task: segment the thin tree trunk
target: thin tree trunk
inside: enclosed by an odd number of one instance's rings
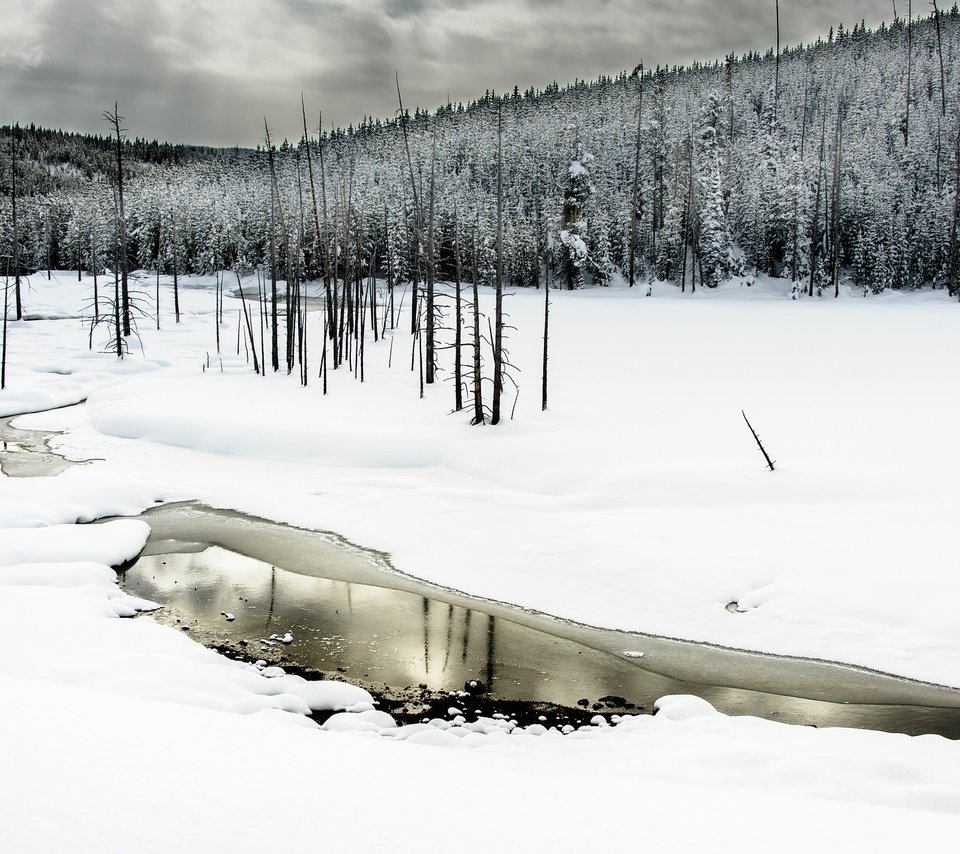
[[[436,131],[433,132],[430,180],[430,196],[428,220],[427,265],[426,276],[427,298],[426,340],[426,384],[434,384],[435,360],[435,253],[434,235],[436,141]]]
[[[417,309],[418,299],[419,271],[419,254],[421,225],[420,208],[407,131],[407,114],[403,108],[398,73],[396,79],[400,115],[399,120],[401,125],[413,196],[414,216],[414,255],[413,260],[411,333],[415,335],[419,322],[419,313]]]
[[[461,350],[462,346],[462,299],[461,276],[461,262],[459,236],[459,229],[458,210],[455,203],[454,208],[454,243],[455,265],[455,338],[454,349],[455,411],[460,411],[463,407]]]
[[[99,305],[98,282],[97,268],[96,247],[96,243],[97,235],[91,233],[91,263],[93,275],[94,309],[94,322],[96,323],[99,319]]]
[[[910,105],[911,99],[912,63],[912,0],[908,0],[907,44],[907,71],[906,94],[905,116],[904,141],[906,147],[909,143]]]
[[[156,280],[155,284],[156,296],[155,304],[156,314],[156,329],[160,330],[160,242],[160,230],[158,225],[156,244]]]
[[[392,261],[393,257],[393,246],[391,241],[387,237],[389,230],[389,224],[387,207],[385,202],[384,207],[384,234],[387,241],[387,259],[386,261],[387,283],[389,298],[389,307],[390,327],[391,331],[395,329],[394,279],[393,265]]]
[[[260,373],[259,359],[258,360],[254,334],[251,319],[248,310],[239,273],[235,271],[237,279],[243,314],[246,322],[247,331],[251,349],[253,354],[254,366],[255,373]],[[261,340],[262,338],[262,329],[261,331]]]
[[[948,254],[948,291],[951,296],[956,296],[960,291],[960,275],[958,275],[958,266],[960,266],[960,258],[958,258],[958,227],[960,227],[960,123],[959,121],[955,147],[955,183],[953,215]]]
[[[495,425],[499,424],[503,381],[503,354],[502,345],[503,323],[503,310],[502,306],[503,290],[503,191],[502,181],[503,173],[502,148],[502,100],[498,103],[497,196],[497,234],[495,300],[495,315],[493,349],[493,386],[491,412],[491,424]]]
[[[643,79],[643,66],[641,62],[639,72],[639,87],[635,149],[631,215],[630,253],[629,264],[629,286],[633,288],[635,281],[635,260],[637,249],[637,239],[639,192],[639,173],[642,123]],[[544,409],[546,397],[546,381],[544,372]]]
[[[115,101],[114,113],[106,112],[102,115],[113,126],[116,137],[116,153],[118,185],[118,211],[121,289],[123,332],[124,336],[129,336],[131,332],[130,302],[129,298],[128,275],[127,240],[124,206],[123,163],[123,130],[121,126],[122,118],[118,112],[118,105]]]
[[[19,125],[11,131],[11,165],[12,187],[11,191],[12,209],[12,228],[14,288],[15,299],[16,319],[21,321],[23,316],[20,277],[19,232],[17,206],[17,138],[19,131]]]
[[[9,262],[8,262],[4,285],[4,304],[2,328],[2,353],[0,353],[0,390],[6,389],[6,381],[7,343],[8,325],[9,297]],[[92,325],[91,327],[91,337],[92,335]]]
[[[839,294],[839,280],[840,246],[839,232],[840,218],[840,190],[841,178],[840,173],[842,161],[842,134],[843,108],[842,103],[838,105],[836,135],[833,198],[833,204],[831,220],[831,273],[835,299]]]
[[[118,358],[123,358],[123,342],[121,322],[121,292],[120,275],[114,264],[114,298],[113,302],[114,312],[115,348],[116,354]],[[115,241],[120,241],[117,232],[119,232],[119,222],[115,231]],[[119,253],[115,248],[115,256]]]
[[[544,317],[543,340],[542,363],[542,411],[547,410],[548,398],[548,350],[549,328],[549,281],[546,280],[544,290]]]
[[[277,203],[276,194],[277,186],[272,144],[268,125],[264,117],[265,137],[271,180],[271,217],[269,233],[269,243],[271,286],[271,366],[275,372],[279,370],[278,312],[277,271],[276,236],[276,211]]]
[[[776,127],[778,117],[779,95],[780,59],[780,31],[779,8],[779,0],[775,0],[776,22],[776,44],[775,67],[774,119],[774,126]]]
[[[482,399],[481,350],[479,296],[478,291],[477,258],[477,224],[475,224],[473,238],[473,264],[472,287],[473,311],[473,388],[474,416],[470,424],[484,424],[485,420]]]
[[[338,312],[335,269],[336,271],[335,246],[337,227],[336,221],[328,242],[327,238],[328,216],[328,210],[322,135],[322,115],[318,127],[318,147],[320,162],[321,186],[323,213],[324,245],[325,262],[324,267],[324,276],[326,299],[327,328],[326,333],[334,343],[334,369],[338,364],[338,355],[336,347],[336,321]],[[333,276],[331,280],[331,257],[333,257]]]
[[[172,215],[173,247],[172,248],[172,255],[173,291],[176,323],[180,323],[180,310],[178,280],[178,235],[176,215],[175,209]]]

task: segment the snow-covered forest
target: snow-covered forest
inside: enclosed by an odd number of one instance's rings
[[[604,284],[613,276],[671,281],[684,288],[715,285],[732,274],[760,272],[795,280],[795,292],[822,293],[842,276],[871,290],[957,286],[958,110],[960,15],[956,5],[908,25],[902,18],[875,31],[842,25],[815,44],[749,54],[685,68],[644,68],[561,87],[487,94],[476,101],[404,114],[405,120],[365,120],[355,128],[327,130],[306,110],[311,164],[302,138],[276,145],[277,186],[287,239],[277,254],[281,276],[294,266],[308,278],[324,273],[324,258],[355,257],[392,282],[405,281],[427,264],[427,208],[433,207],[436,276],[453,278],[457,243],[465,278],[488,284],[495,279],[498,123],[503,122],[503,277],[512,285],[535,286],[548,274],[556,285]],[[164,272],[249,271],[269,259],[272,195],[267,150],[203,149],[141,141],[131,123],[124,149],[128,266]],[[117,243],[114,154],[106,125],[101,139],[22,127],[16,147],[21,270],[115,268]],[[3,208],[0,218],[0,257],[11,258],[11,128],[0,130]]]

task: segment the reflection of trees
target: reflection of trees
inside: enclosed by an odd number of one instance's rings
[[[269,605],[266,624],[268,630],[273,619],[276,593],[276,567],[271,565],[270,590]]]
[[[462,664],[466,662],[469,648],[469,640],[472,610],[466,609],[465,614],[464,627],[464,631],[462,639],[461,659]]]
[[[446,647],[443,668],[443,672],[447,671],[452,643],[452,639],[454,612],[454,606],[449,603],[447,611]]]
[[[492,690],[492,684],[494,675],[495,657],[495,627],[496,621],[492,615],[487,615],[487,634],[486,665],[486,684],[487,690]]]
[[[424,660],[424,670],[425,674],[429,675],[430,668],[429,655],[429,622],[430,600],[425,597],[421,597],[422,605],[423,638]]]

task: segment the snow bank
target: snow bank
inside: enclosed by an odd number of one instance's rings
[[[21,563],[37,563],[53,561],[95,561],[113,566],[121,564],[137,556],[143,548],[150,533],[149,526],[141,520],[121,519],[98,525],[58,525],[30,528],[0,528],[0,566]]]

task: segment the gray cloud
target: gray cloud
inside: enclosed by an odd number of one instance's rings
[[[363,115],[392,116],[395,112],[394,71],[399,70],[406,102],[431,108],[448,100],[471,100],[490,88],[500,91],[611,74],[634,67],[642,58],[648,67],[721,58],[731,51],[766,50],[774,41],[774,3],[766,0],[510,0],[167,0],[0,0],[0,15],[12,36],[0,54],[0,100],[8,112],[2,119],[104,133],[99,114],[117,100],[133,135],[218,145],[256,145],[265,114],[278,138],[299,136],[299,92],[304,91],[309,111],[323,110],[325,125],[356,123]],[[873,26],[893,11],[875,0],[781,2],[782,41],[785,45],[814,39],[842,20],[848,27],[863,18]]]

